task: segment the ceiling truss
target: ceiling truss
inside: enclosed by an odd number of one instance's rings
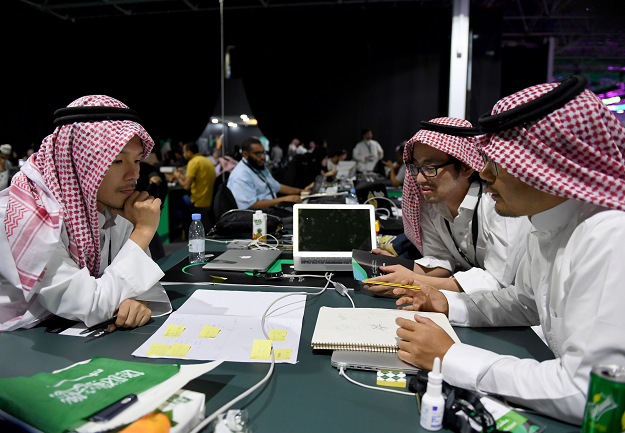
[[[580,72],[605,70],[608,64],[621,71],[625,65],[625,0],[604,1],[570,0],[471,0],[474,4],[484,7],[503,7],[502,42],[504,46],[543,43],[550,37],[555,44],[554,55],[555,62],[571,64]],[[124,16],[128,17],[144,15],[213,12],[219,11],[219,0],[18,0],[44,12],[63,20],[71,21]],[[451,0],[224,0],[224,10],[233,12],[239,10],[308,7],[341,7],[359,5],[363,7],[375,4],[397,5],[402,3],[415,2],[424,5],[451,5]]]

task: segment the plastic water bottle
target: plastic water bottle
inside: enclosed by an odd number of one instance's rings
[[[346,197],[346,201],[345,199],[346,204],[359,204],[356,194],[356,191],[353,187],[350,191],[350,192]]]
[[[338,189],[341,190],[345,190],[347,185],[345,176],[343,173],[341,176],[340,174]]]
[[[192,222],[189,228],[188,236],[189,240],[189,261],[191,264],[198,263],[203,263],[205,260],[205,231],[201,219],[201,214],[192,214]]]

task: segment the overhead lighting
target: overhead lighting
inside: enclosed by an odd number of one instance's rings
[[[602,99],[602,101],[605,105],[609,105],[617,103],[621,101],[621,100],[620,96],[613,96],[615,97],[605,98],[607,99]]]
[[[214,124],[220,123],[218,122],[220,121],[216,118],[212,118],[214,119],[211,119],[211,122]]]
[[[624,113],[625,111],[623,110],[618,110],[617,113],[620,114]]]
[[[238,127],[238,124],[233,122],[228,122],[228,126],[231,127],[235,128]]]
[[[248,125],[257,125],[258,123],[256,119],[249,119],[244,122]]]
[[[241,114],[243,115],[240,115],[240,118],[243,120],[247,120],[248,118],[249,117],[245,114]]]

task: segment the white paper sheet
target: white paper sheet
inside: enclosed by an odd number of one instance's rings
[[[254,339],[267,340],[261,329],[261,318],[268,306],[286,293],[201,290],[197,290],[176,312],[172,313],[163,325],[143,344],[132,355],[139,357],[148,357],[147,353],[154,343],[166,345],[179,344],[189,345],[190,349],[185,356],[155,356],[161,358],[171,358],[201,360],[211,360],[227,357],[229,361],[240,362],[252,362],[269,363],[269,360],[250,359]],[[277,302],[271,309],[265,322],[265,329],[268,334],[271,329],[286,331],[285,341],[273,341],[274,350],[283,349],[291,349],[291,359],[276,359],[278,363],[296,364],[306,295],[291,295]],[[200,333],[205,325],[220,328],[219,334],[214,338],[199,338]],[[178,337],[165,337],[164,334],[170,325],[185,326],[184,330]]]

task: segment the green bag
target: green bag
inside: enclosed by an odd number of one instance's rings
[[[180,365],[154,364],[124,361],[97,357],[84,364],[75,365],[58,373],[40,373],[32,377],[0,378],[0,409],[42,431],[48,433],[61,433],[66,430],[76,428],[84,423],[88,417],[130,394],[138,394],[168,379],[178,373]]]

